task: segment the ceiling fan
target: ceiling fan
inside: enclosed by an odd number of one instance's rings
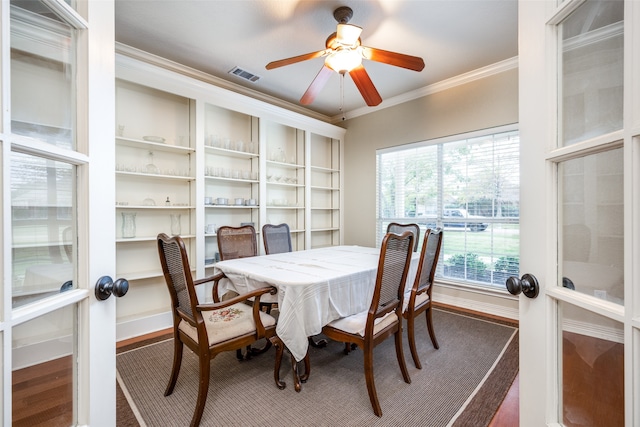
[[[307,60],[319,57],[326,57],[324,65],[314,79],[300,100],[301,104],[306,105],[311,104],[331,75],[334,70],[343,76],[347,73],[351,76],[355,84],[368,106],[376,106],[382,101],[381,97],[361,62],[363,58],[416,71],[421,71],[425,65],[422,58],[374,48],[362,46],[360,36],[362,28],[348,23],[354,14],[351,8],[344,6],[336,9],[333,14],[334,18],[338,21],[337,30],[326,39],[326,49],[319,51],[271,62],[265,66],[269,70]]]

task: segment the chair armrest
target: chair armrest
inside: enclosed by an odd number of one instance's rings
[[[218,273],[218,274],[199,279],[193,281],[194,285],[198,285],[210,282],[214,282],[219,280],[223,277],[225,277],[223,273]]]
[[[211,276],[193,281],[195,286],[210,282],[214,283],[212,290],[212,297],[214,302],[219,302],[220,300],[218,293],[219,281],[227,276],[221,272]]]
[[[242,294],[226,300],[212,303],[199,304],[195,307],[200,311],[208,311],[215,310],[227,307],[240,302],[243,302],[251,298],[255,298],[255,300],[258,304],[254,304],[259,306],[259,300],[260,296],[267,293],[274,295],[278,290],[274,287],[270,286],[257,289],[248,293]]]

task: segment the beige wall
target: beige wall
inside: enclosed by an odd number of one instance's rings
[[[376,214],[375,186],[376,180],[376,149],[394,146],[469,132],[518,122],[518,69],[513,69],[392,107],[381,110],[346,121],[343,125],[348,129],[345,142],[344,210],[345,214],[345,244],[375,246]]]

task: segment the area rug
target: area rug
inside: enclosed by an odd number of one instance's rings
[[[240,363],[233,352],[222,354],[212,361],[211,384],[201,426],[380,426],[403,425],[444,426],[452,425],[487,426],[518,372],[517,329],[513,326],[441,310],[434,310],[434,323],[440,349],[433,349],[424,321],[417,322],[418,347],[423,369],[415,369],[405,337],[405,357],[412,383],[404,383],[396,358],[392,338],[374,349],[374,375],[383,416],[379,418],[372,412],[364,377],[362,351],[356,350],[347,355],[342,354],[343,344],[331,341],[326,348],[311,348],[311,376],[299,394],[295,392],[291,379],[289,363],[283,363],[282,377],[288,384],[284,390],[276,389],[273,378],[274,350]],[[198,363],[196,356],[185,348],[181,372],[172,395],[163,397],[172,362],[172,340],[166,340],[119,354],[117,358],[118,381],[140,426],[180,426],[189,424],[197,397]]]

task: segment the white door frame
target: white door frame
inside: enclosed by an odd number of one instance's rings
[[[100,276],[115,274],[115,130],[115,33],[114,2],[110,0],[93,1],[77,0],[75,12],[63,0],[50,0],[45,3],[65,16],[74,28],[90,28],[79,31],[76,55],[76,135],[77,151],[66,150],[42,144],[35,140],[10,134],[11,122],[11,84],[10,5],[8,1],[3,1],[0,9],[1,75],[2,128],[0,133],[2,148],[0,161],[2,165],[2,229],[3,243],[0,249],[2,256],[3,301],[0,328],[2,335],[2,425],[11,425],[12,413],[12,331],[15,326],[61,308],[75,305],[77,309],[77,357],[73,363],[78,379],[74,406],[77,410],[78,425],[112,426],[116,423],[115,362],[115,298],[99,302],[94,295],[94,286]],[[38,153],[75,165],[77,188],[77,254],[76,289],[12,310],[11,284],[12,280],[10,162],[12,148],[18,151]]]
[[[629,427],[640,425],[640,289],[640,264],[637,260],[640,253],[640,186],[640,84],[637,77],[640,73],[640,1],[625,1],[624,44],[624,128],[620,131],[583,143],[587,148],[600,149],[603,141],[622,141],[624,154],[624,254],[624,306],[619,306],[568,290],[557,285],[557,188],[554,163],[577,147],[555,149],[558,87],[555,24],[560,22],[582,0],[562,2],[520,0],[519,5],[519,76],[521,156],[521,273],[533,273],[540,282],[540,296],[532,300],[520,295],[520,426],[559,425],[563,421],[557,407],[560,401],[558,383],[558,319],[556,313],[556,301],[565,301],[587,310],[606,315],[624,325],[625,425]]]

